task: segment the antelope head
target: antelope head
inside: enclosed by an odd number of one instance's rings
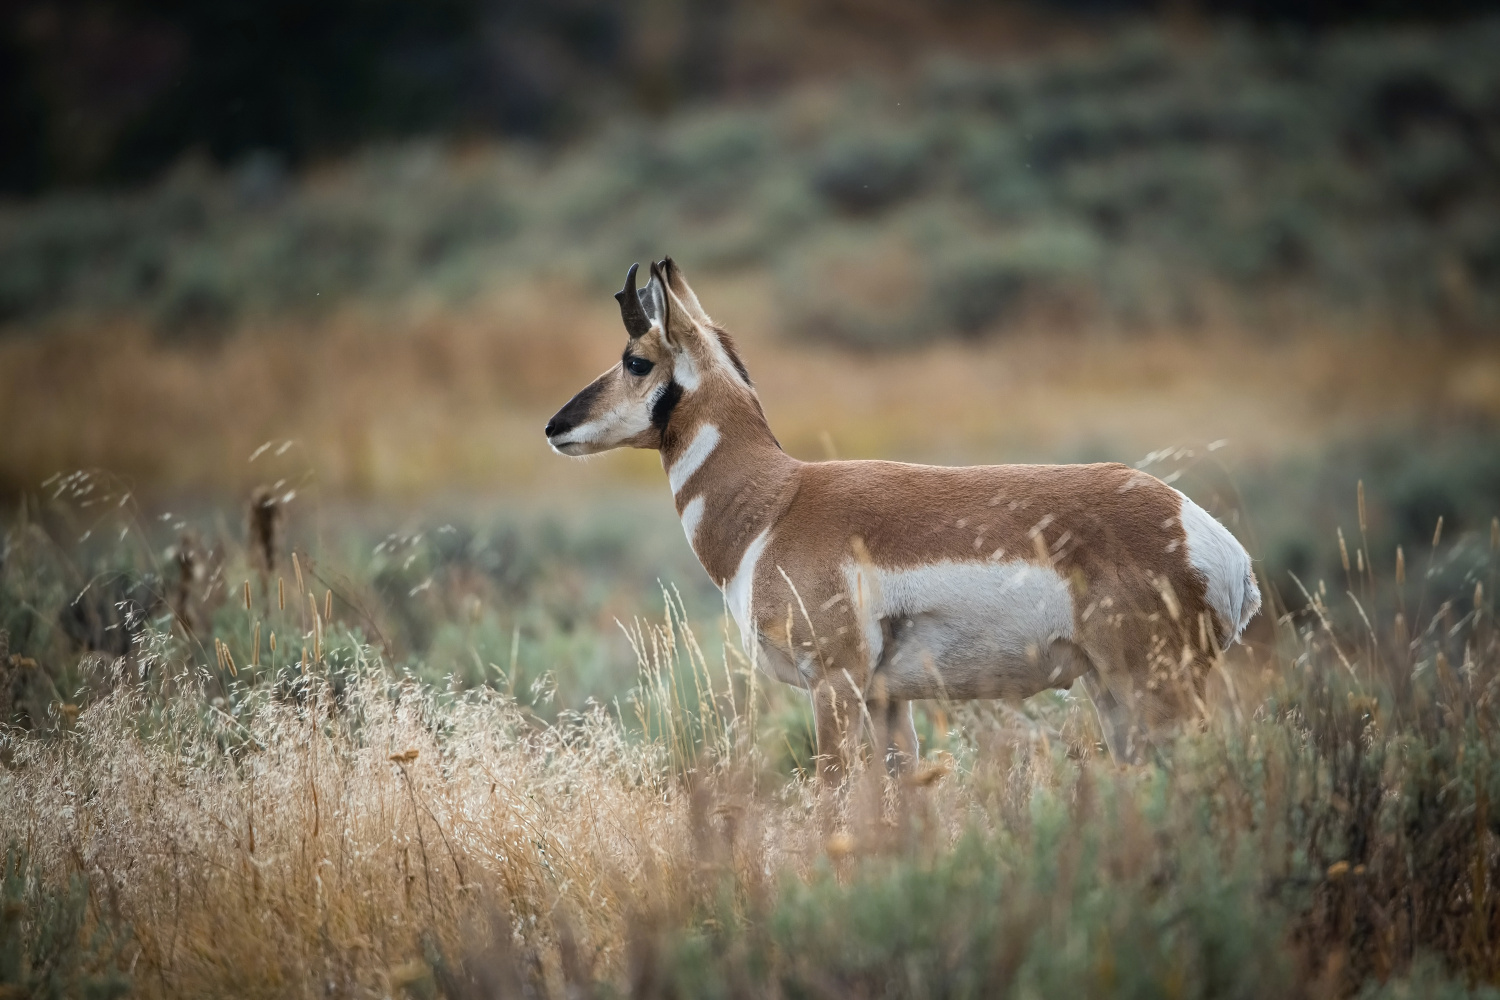
[[[674,411],[685,395],[698,392],[711,383],[736,382],[748,392],[750,383],[726,335],[713,326],[676,264],[668,258],[650,265],[650,280],[643,289],[636,289],[637,264],[630,266],[623,289],[616,294],[628,339],[620,361],[582,389],[548,421],[545,431],[550,446],[560,454],[579,457],[621,447],[662,449]]]

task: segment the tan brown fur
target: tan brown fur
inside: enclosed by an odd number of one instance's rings
[[[656,447],[676,487],[675,502],[702,565],[732,600],[745,599],[745,642],[775,676],[808,687],[814,699],[822,776],[835,781],[845,773],[860,718],[874,722],[873,739],[899,763],[911,763],[917,750],[906,697],[967,696],[1022,697],[1081,679],[1098,709],[1112,752],[1128,758],[1190,712],[1207,668],[1219,653],[1220,637],[1236,635],[1243,621],[1229,621],[1208,601],[1205,576],[1189,562],[1184,497],[1159,480],[1123,465],[1020,465],[949,468],[876,461],[801,462],[782,452],[727,335],[713,324],[671,260],[652,267],[665,292],[666,314],[626,349],[655,363],[650,377],[635,377],[616,365],[549,422],[549,439],[574,448],[558,420],[611,412],[663,391],[664,380],[691,383],[664,424],[602,446]],[[994,675],[954,673],[962,690],[944,690],[943,664],[932,665],[933,686],[924,689],[922,675],[883,673],[905,621],[872,621],[863,582],[853,589],[849,580],[914,570],[993,566],[1032,582],[1053,580],[1071,598],[1071,629],[1038,645],[1033,664],[1012,664]],[[764,542],[748,588],[734,583],[756,539]],[[1051,571],[1059,577],[1028,575],[1027,565]]]

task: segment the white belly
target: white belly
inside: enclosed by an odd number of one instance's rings
[[[896,570],[847,564],[845,570],[851,602],[860,618],[874,666],[891,698],[1022,698],[1053,686],[1067,686],[1087,665],[1071,641],[1074,634],[1073,600],[1067,581],[1051,568],[1021,561],[999,562],[945,562],[920,568]]]

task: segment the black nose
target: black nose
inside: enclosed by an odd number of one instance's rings
[[[573,427],[573,423],[558,416],[555,416],[547,422],[545,429],[545,434],[549,438],[565,433]]]

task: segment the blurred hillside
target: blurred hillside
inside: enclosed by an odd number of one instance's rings
[[[483,289],[545,276],[595,295],[616,287],[624,264],[670,251],[698,274],[763,269],[773,278],[779,319],[789,333],[874,348],[990,332],[1035,315],[1062,326],[1291,328],[1321,323],[1396,331],[1489,328],[1500,311],[1500,20],[1432,28],[1356,27],[1313,36],[1244,28],[1175,32],[1148,25],[1050,47],[1042,56],[929,55],[908,71],[806,82],[764,98],[717,101],[659,118],[623,113],[567,144],[413,141],[365,147],[350,157],[296,173],[273,151],[249,153],[224,170],[191,154],[161,181],[131,192],[69,191],[0,207],[0,315],[9,331],[62,319],[133,318],[170,339],[216,339],[248,320],[319,315],[349,300],[428,301],[460,306]]]
[[[629,262],[673,253],[713,311],[740,339],[778,433],[794,454],[958,462],[1119,458],[1230,439],[1243,459],[1317,453],[1324,443],[1379,434],[1488,434],[1500,411],[1500,199],[1500,19],[1417,23],[1344,18],[1312,28],[1270,19],[1059,17],[1056,11],[977,4],[918,8],[890,0],[851,20],[817,4],[731,9],[715,83],[692,84],[678,58],[692,49],[693,7],[640,23],[616,11],[620,64],[580,58],[603,75],[557,70],[558,91],[595,102],[546,135],[432,125],[425,139],[350,122],[347,145],[188,144],[154,180],[71,185],[0,204],[0,497],[18,497],[55,473],[89,467],[122,475],[144,495],[238,491],[268,479],[318,483],[335,496],[408,496],[454,490],[518,493],[609,482],[659,483],[654,455],[611,455],[583,469],[548,454],[538,429],[552,411],[616,355],[619,330],[611,296]],[[652,104],[621,67],[660,66],[675,98]],[[278,472],[247,460],[267,441],[298,443]],[[546,39],[562,22],[523,31],[518,21],[500,37]],[[322,109],[292,88],[277,106]]]
[[[1000,0],[786,0],[761,4],[742,0],[434,0],[418,4],[389,0],[318,0],[202,3],[191,0],[14,0],[0,7],[0,191],[29,195],[51,187],[148,181],[186,153],[198,151],[223,166],[262,151],[296,168],[376,139],[413,135],[526,136],[554,142],[585,133],[622,111],[660,115],[679,108],[781,89],[799,80],[861,72],[890,73],[936,49],[994,54],[1107,28],[1123,17],[1167,13],[1180,20],[1214,15],[1302,31],[1358,22],[1406,23],[1472,15],[1488,8],[1482,0],[1434,0],[1418,5],[1395,0],[1218,0],[1169,4],[1143,0],[1048,0],[1030,5]]]

